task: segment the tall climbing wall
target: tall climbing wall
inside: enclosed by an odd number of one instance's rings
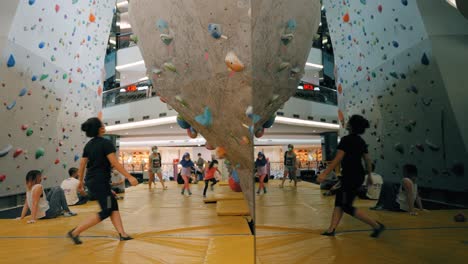
[[[72,166],[78,166],[78,159],[87,140],[80,129],[80,124],[90,117],[97,116],[102,104],[101,94],[104,71],[104,59],[115,2],[110,0],[96,1],[44,1],[26,0],[20,1],[0,63],[0,98],[3,104],[0,111],[0,119],[3,123],[0,133],[0,197],[24,192],[24,182],[27,171],[34,169],[43,170],[47,178],[44,182],[46,187],[56,186],[68,175],[67,171]]]
[[[409,163],[417,164],[420,174],[419,182],[422,186],[452,190],[466,190],[468,183],[465,170],[468,160],[466,150],[462,140],[437,62],[432,54],[431,43],[415,0],[381,1],[369,1],[332,0],[324,2],[335,54],[336,73],[339,96],[339,118],[343,122],[353,114],[362,114],[371,121],[371,127],[366,134],[365,138],[369,146],[370,153],[377,165],[377,172],[382,173],[386,181],[400,181],[402,164]]]
[[[130,17],[134,31],[140,39],[139,44],[148,72],[162,100],[172,106],[179,114],[179,123],[188,129],[188,134],[194,138],[199,132],[207,141],[207,148],[217,148],[218,156],[225,156],[238,170],[244,195],[248,201],[252,217],[254,212],[253,185],[253,133],[261,136],[263,124],[268,120],[278,107],[290,97],[300,79],[311,44],[313,35],[319,23],[319,1],[300,0],[290,1],[221,1],[217,0],[203,1],[140,0],[130,2]]]

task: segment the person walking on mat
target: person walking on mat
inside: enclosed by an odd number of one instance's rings
[[[338,150],[336,156],[330,165],[318,177],[318,182],[323,182],[328,174],[337,166],[341,163],[342,169],[342,176],[341,178],[342,186],[336,193],[335,205],[331,222],[328,230],[321,234],[325,236],[334,236],[337,227],[342,217],[344,212],[370,225],[373,229],[371,236],[377,238],[385,229],[384,225],[372,219],[361,210],[357,208],[353,207],[353,202],[364,180],[366,173],[360,160],[364,159],[366,163],[368,174],[370,176],[372,172],[371,167],[371,161],[368,154],[367,143],[360,137],[369,126],[369,122],[363,117],[359,115],[353,115],[348,122],[346,128],[350,134],[342,138],[338,146]],[[372,176],[368,178],[368,184],[372,184]]]
[[[121,241],[133,239],[124,230],[116,198],[112,193],[110,184],[111,176],[111,167],[113,167],[127,178],[133,187],[139,183],[133,176],[129,174],[119,162],[115,154],[116,150],[112,142],[104,138],[105,128],[101,120],[95,117],[89,119],[81,125],[82,131],[86,132],[86,136],[91,138],[85,146],[81,160],[78,174],[80,183],[79,190],[83,189],[84,172],[86,168],[86,185],[91,192],[95,195],[101,208],[100,212],[89,217],[67,233],[68,237],[76,244],[81,244],[82,242],[79,237],[81,233],[109,217],[118,233]]]

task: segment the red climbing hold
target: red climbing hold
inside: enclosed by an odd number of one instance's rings
[[[347,23],[351,20],[350,19],[349,13],[346,13],[343,17],[343,21],[346,23]]]

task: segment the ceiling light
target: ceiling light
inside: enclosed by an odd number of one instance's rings
[[[277,116],[275,120],[276,123],[286,124],[293,125],[306,126],[320,128],[324,128],[337,130],[341,127],[337,124],[335,124],[322,122],[307,120],[296,119],[285,117]]]
[[[125,91],[126,93],[126,89],[122,88],[121,87],[120,92],[124,93]]]
[[[144,60],[142,60],[135,62],[121,65],[117,66],[116,65],[116,70],[120,71],[121,70],[137,66],[142,65],[144,65]]]
[[[110,39],[109,42],[110,43],[114,45],[116,45],[116,41],[112,39]]]
[[[148,86],[139,86],[141,87],[137,87],[138,92],[139,91],[143,91],[148,89]]]
[[[297,89],[303,90],[304,88],[304,87],[300,85],[300,86],[297,87]]]
[[[447,0],[448,3],[454,7],[457,8],[456,0]]]
[[[148,80],[150,79],[146,76],[137,80],[139,81],[137,82],[144,81]]]
[[[171,117],[166,117],[154,119],[135,122],[130,123],[120,124],[105,127],[108,132],[115,131],[140,128],[156,126],[160,125],[164,125],[176,123],[176,116],[169,116]]]
[[[116,6],[120,8],[123,7],[128,6],[128,1],[123,1],[116,4]]]
[[[127,22],[120,22],[120,25],[117,26],[120,26],[120,29],[127,29],[131,28],[131,25]]]
[[[311,67],[320,68],[318,69],[323,69],[323,65],[316,64],[308,62],[306,62],[306,65]]]

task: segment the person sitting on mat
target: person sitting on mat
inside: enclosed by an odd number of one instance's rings
[[[327,169],[318,176],[318,181],[323,182],[327,175],[340,163],[342,167],[341,188],[336,192],[335,205],[331,222],[328,230],[321,234],[325,236],[334,236],[337,227],[342,217],[344,212],[368,224],[373,228],[372,237],[378,237],[385,228],[385,226],[367,216],[363,210],[353,207],[353,203],[358,191],[364,180],[366,174],[361,161],[363,159],[366,161],[368,174],[371,175],[371,162],[368,154],[367,145],[360,135],[364,134],[365,130],[370,126],[368,120],[359,115],[352,115],[348,122],[346,128],[349,132],[349,135],[343,137],[338,145],[336,155],[334,159]],[[367,179],[371,181],[371,177]]]
[[[130,184],[134,186],[139,182],[131,175],[124,168],[118,161],[115,148],[111,141],[103,138],[106,131],[104,126],[99,118],[95,117],[89,119],[81,125],[82,131],[86,132],[86,136],[91,138],[85,146],[80,163],[79,172],[80,189],[83,189],[84,173],[86,168],[86,184],[91,193],[95,195],[101,208],[100,212],[90,216],[77,226],[68,232],[68,237],[76,244],[80,244],[83,242],[78,238],[82,232],[92,227],[110,216],[112,223],[119,234],[120,240],[128,240],[133,239],[124,230],[116,198],[112,193],[110,182],[111,176],[111,167],[113,166],[129,180]]]
[[[125,191],[125,177],[116,170],[117,169],[112,169],[111,186],[113,191],[118,194],[120,193],[124,193]]]
[[[218,168],[218,161],[216,160],[212,160],[206,169],[204,179],[205,185],[203,193],[203,197],[206,197],[206,192],[210,181],[212,182],[211,187],[210,185],[212,191],[214,190],[214,186],[217,182],[215,175],[216,172],[221,173]]]
[[[358,197],[362,199],[377,200],[378,200],[380,195],[383,183],[383,179],[381,175],[375,173],[375,166],[376,165],[372,164],[372,175],[371,173],[372,180],[372,184],[370,185],[367,183],[369,182],[367,179],[368,175],[367,174],[364,181],[359,191]]]
[[[403,166],[403,178],[400,185],[393,183],[384,183],[376,206],[369,209],[376,210],[388,210],[393,211],[408,212],[413,216],[418,215],[413,205],[416,203],[420,210],[424,210],[422,204],[421,199],[418,193],[418,186],[416,182],[418,171],[416,166],[412,164],[407,164]]]
[[[69,206],[85,204],[88,200],[87,193],[83,190],[79,190],[78,188],[79,184],[78,177],[78,169],[73,167],[71,168],[70,168],[68,172],[70,177],[66,179],[62,182],[60,187],[63,189],[67,203]]]
[[[26,176],[26,189],[27,189],[25,202],[23,208],[21,215],[18,219],[23,219],[26,215],[29,209],[31,213],[31,219],[27,221],[28,224],[35,223],[37,219],[48,219],[55,218],[61,215],[63,211],[65,211],[64,216],[76,216],[77,214],[71,211],[68,207],[63,189],[57,186],[51,189],[46,196],[42,183],[42,173],[37,170],[30,170]]]

